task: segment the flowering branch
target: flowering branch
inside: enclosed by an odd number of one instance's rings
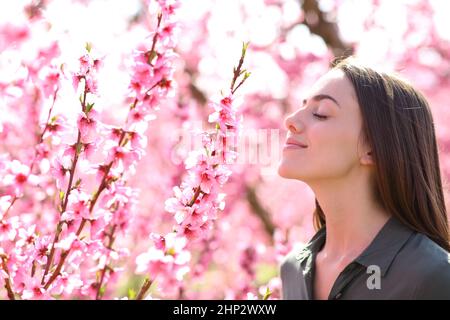
[[[137,56],[136,62],[137,66],[130,87],[137,92],[127,117],[127,126],[129,121],[136,121],[135,118],[151,118],[145,115],[148,111],[146,103],[155,103],[149,98],[152,90],[158,88],[155,97],[163,97],[167,92],[171,85],[171,69],[167,66],[172,48],[162,46],[165,52],[158,53],[156,47],[159,39],[164,40],[162,36],[161,23],[164,14],[159,12],[158,16],[157,29],[153,36],[152,45],[150,50],[145,51]],[[115,178],[110,178],[109,173],[113,166],[117,163],[123,152],[122,149],[130,142],[132,132],[121,129],[121,135],[117,147],[112,149],[111,159],[108,164],[102,167],[103,177],[97,190],[89,201],[89,215],[93,212],[95,205],[101,194]],[[45,289],[48,289],[52,282],[54,282],[60,273],[65,261],[69,254],[72,248],[70,247],[62,253],[58,264],[52,275],[45,285]],[[102,276],[98,285],[96,297],[98,300],[101,296],[101,288],[106,271],[106,265],[102,272]],[[79,237],[86,223],[89,219],[83,217],[77,230],[75,236]],[[165,6],[165,2],[160,2],[163,12],[168,12],[173,13],[173,5],[169,6],[169,10]],[[164,27],[164,36],[171,36]],[[110,245],[107,246],[111,248],[113,242],[110,238]],[[142,69],[147,69],[148,73],[144,73]],[[146,87],[149,89],[142,91]],[[153,108],[152,104],[148,105]],[[82,110],[85,111],[84,105]]]
[[[81,133],[79,129],[78,130],[77,140],[74,157],[70,171],[69,181],[62,206],[60,212],[61,214],[65,212],[67,207],[69,195],[72,189],[72,185],[76,167],[80,151]],[[63,221],[60,220],[58,223],[54,238],[51,247],[47,262],[44,273],[41,280],[41,284],[43,284],[52,264],[55,251],[55,245],[59,240],[60,235],[62,231]],[[83,97],[81,101],[83,113],[86,108],[86,100],[88,88],[85,77],[85,83]],[[46,284],[46,290],[48,287]]]
[[[50,125],[50,117],[57,98],[57,94],[59,90],[58,86],[54,92],[53,97],[52,104],[49,110],[45,127],[40,136],[39,139],[38,145],[42,144],[43,138],[48,129]],[[32,171],[37,160],[39,151],[35,148],[35,153],[32,161],[30,165],[29,171],[26,177],[27,180],[32,173]],[[19,197],[15,194],[8,207],[5,211],[2,218],[6,218],[7,215],[10,210]]]
[[[113,161],[111,161],[106,168],[106,169],[99,187],[95,193],[93,197],[90,202],[89,213],[92,213],[95,205],[101,193],[107,186],[107,178],[110,170],[113,164]],[[54,272],[43,288],[48,289],[51,283],[58,277],[66,259],[70,252],[72,248],[69,248],[61,254],[60,260]],[[77,230],[76,234],[77,238],[81,233],[88,219],[82,218],[80,225]],[[119,142],[119,147],[122,143],[123,139],[125,135],[125,132],[123,132]],[[59,228],[57,234],[59,237],[60,230]],[[55,240],[52,245],[52,249],[54,248]],[[56,240],[56,235],[55,238]]]
[[[250,75],[251,73],[246,70],[241,70],[244,60],[247,48],[248,48],[249,43],[247,42],[248,43],[243,43],[242,51],[240,60],[239,61],[238,66],[233,69],[233,78],[231,82],[230,88],[231,94],[234,94],[237,89],[243,84]],[[234,87],[236,82],[238,79],[243,73],[244,75],[242,79],[236,88]]]
[[[155,32],[153,37],[151,50],[145,53],[148,58],[148,64],[153,66],[152,62],[156,56],[157,55],[155,50],[158,37],[159,33],[157,32]],[[159,30],[161,24],[162,18],[162,14],[161,12],[158,14],[157,27],[156,29]]]
[[[2,261],[2,266],[4,270],[7,275],[8,276],[4,278],[5,284],[5,289],[7,290],[8,298],[11,300],[15,300],[15,295],[12,288],[11,283],[10,276],[7,264],[7,258],[6,256],[2,254],[0,257]]]
[[[108,268],[108,263],[105,263],[105,265],[101,272],[101,275],[99,283],[98,282],[97,287],[96,300],[99,300],[101,297],[102,290],[101,290],[103,283],[105,277],[106,271]],[[114,234],[116,230],[117,226],[118,225],[114,225],[112,228],[112,229],[108,235],[109,241],[107,248],[110,252],[112,249],[112,247],[115,240]]]
[[[248,44],[243,44],[238,66],[233,69],[233,76],[230,88],[230,95],[222,99],[219,105],[212,103],[215,112],[209,116],[208,122],[216,122],[216,136],[222,144],[216,145],[209,135],[204,135],[203,149],[197,153],[193,152],[186,161],[186,168],[188,172],[188,179],[182,183],[181,187],[174,187],[175,197],[168,199],[165,204],[166,211],[174,213],[177,226],[173,233],[169,233],[165,236],[151,235],[155,243],[155,247],[137,257],[137,273],[146,272],[156,277],[161,270],[158,266],[164,264],[176,274],[177,280],[181,281],[182,276],[187,270],[186,265],[190,259],[190,253],[184,250],[188,239],[197,241],[208,229],[212,228],[212,223],[216,218],[216,212],[224,207],[223,195],[218,194],[218,188],[224,185],[231,173],[227,168],[225,164],[221,164],[218,158],[221,152],[226,160],[226,145],[228,130],[236,137],[239,124],[236,112],[232,107],[233,94],[245,81],[251,74],[242,68]],[[142,285],[138,297],[144,297],[149,288],[149,281],[147,278]],[[235,87],[236,82],[243,74],[242,81]]]

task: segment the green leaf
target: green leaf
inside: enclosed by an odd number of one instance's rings
[[[60,201],[63,201],[65,193],[63,192],[65,191],[60,191],[59,193],[59,197]]]
[[[270,297],[272,293],[269,288],[268,286],[266,289],[266,291],[263,297],[263,300],[266,300]]]
[[[129,290],[128,288],[128,293],[127,295],[130,300],[134,300],[136,298],[136,294],[135,290],[134,290],[130,288]]]
[[[88,53],[90,53],[92,48],[92,43],[90,42],[86,42],[85,47]]]
[[[78,143],[76,146],[76,150],[77,154],[80,154],[81,153],[82,143]]]
[[[95,104],[96,103],[87,103],[86,110],[85,114],[86,113],[87,114],[91,111]]]
[[[246,51],[249,45],[249,42],[244,43],[246,42],[243,43],[242,52],[242,56],[245,56]]]
[[[153,59],[157,56],[157,55],[156,51],[151,51],[148,55],[148,64],[152,64]]]
[[[79,187],[82,181],[82,180],[80,177],[76,182],[74,186],[74,189]]]

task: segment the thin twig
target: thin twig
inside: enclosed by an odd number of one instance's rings
[[[96,299],[97,300],[101,299],[101,288],[103,284],[103,283],[107,268],[108,268],[108,261],[106,261],[105,264],[104,268],[103,268],[100,280],[98,284],[97,290]],[[107,248],[110,252],[112,249],[112,248],[115,238],[114,239],[114,234],[116,230],[117,225],[115,224],[112,228],[111,233],[108,235],[109,241]]]
[[[81,142],[81,133],[79,129],[78,130],[77,140],[76,145],[74,157],[70,171],[69,180],[67,188],[61,209],[60,213],[63,214],[67,208],[69,195],[72,189],[72,185],[75,173],[75,171],[79,155],[79,146]],[[44,273],[41,280],[42,286],[45,282],[45,279],[52,265],[55,252],[55,246],[58,241],[62,231],[63,222],[59,221],[57,227],[56,233],[52,243],[49,255],[47,261]],[[82,100],[81,101],[82,109],[83,113],[86,109],[87,87],[86,80],[84,78],[85,82],[84,91]],[[49,284],[47,282],[46,289]]]
[[[7,290],[8,298],[11,300],[15,300],[15,295],[12,288],[10,278],[10,276],[6,261],[6,257],[3,255],[1,255],[2,263],[3,268],[6,273],[9,276],[6,278],[4,278],[5,284],[5,289]]]
[[[92,213],[96,203],[101,193],[108,185],[107,180],[110,170],[113,164],[114,160],[112,160],[108,165],[106,169],[99,187],[90,203],[89,213]],[[51,283],[56,279],[60,272],[64,264],[65,260],[72,249],[70,248],[61,254],[60,260],[54,272],[49,280],[45,285],[45,289],[48,289]],[[77,237],[80,235],[85,225],[88,220],[83,218],[78,229],[76,233]],[[126,133],[127,132],[123,131],[119,141],[119,146],[121,146],[124,140]]]
[[[43,131],[40,136],[38,145],[39,144],[41,144],[43,140],[43,137],[46,132],[48,128],[50,116],[56,101],[57,95],[59,88],[57,88],[54,93],[53,98],[52,104],[49,110],[47,118],[46,124]],[[15,195],[12,200],[8,207],[4,213],[2,218],[5,218],[8,213],[18,198],[18,197],[19,196]],[[37,150],[35,150],[35,152],[27,177],[31,174],[35,164],[37,157]]]
[[[61,210],[61,214],[65,212],[67,207],[69,194],[70,194],[72,186],[74,176],[79,154],[78,153],[78,146],[81,141],[81,134],[79,129],[78,134],[75,153],[74,158],[70,172],[69,182],[67,188],[64,201]],[[45,280],[46,275],[47,275],[52,264],[55,251],[55,244],[59,241],[59,237],[62,231],[62,223],[63,222],[59,221],[57,226],[57,230],[51,246],[51,249],[49,254],[48,259],[43,276],[41,282],[43,284]]]
[[[145,279],[143,284],[137,296],[136,295],[136,300],[143,300],[144,297],[147,292],[150,288],[153,282],[149,279]]]

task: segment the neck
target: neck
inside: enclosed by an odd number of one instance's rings
[[[324,213],[326,220],[326,241],[322,251],[325,256],[334,259],[354,259],[370,244],[377,234],[388,220],[390,215],[376,203],[372,197],[372,192],[369,187],[369,184],[362,179],[354,179],[354,181],[347,180],[327,181],[322,184],[318,183],[312,186],[317,199]]]

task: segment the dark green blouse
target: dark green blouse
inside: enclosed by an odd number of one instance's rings
[[[450,264],[449,253],[426,236],[410,229],[401,223],[392,216],[379,232],[369,246],[339,274],[330,292],[329,299],[450,299]],[[292,251],[285,257],[280,266],[280,272],[282,283],[282,299],[296,300],[313,299],[313,284],[315,264],[315,257],[325,243],[326,233],[326,227],[319,230],[305,247],[299,251]]]

